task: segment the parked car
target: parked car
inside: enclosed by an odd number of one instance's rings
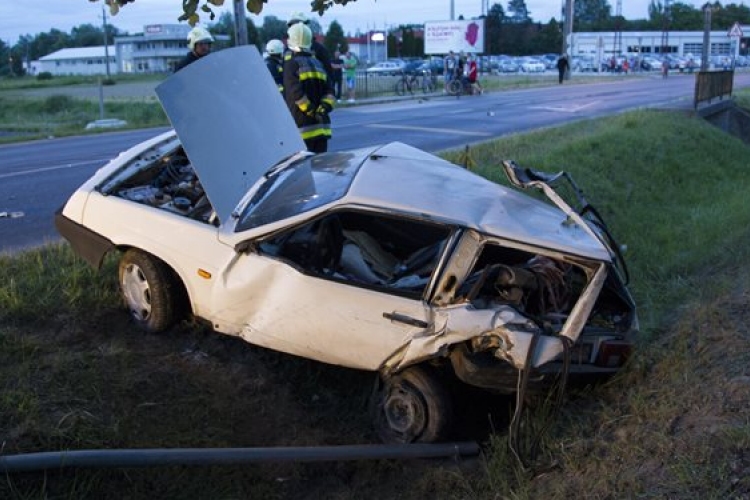
[[[578,56],[573,56],[571,63],[571,70],[578,72],[593,72],[597,71],[597,66],[594,57]]]
[[[498,71],[502,73],[515,73],[520,70],[519,66],[516,61],[510,58],[502,58],[498,60]]]
[[[379,382],[372,394],[373,419],[380,437],[387,442],[429,442],[448,437],[453,415],[452,388],[471,386],[495,393],[516,394],[521,370],[528,374],[528,387],[540,389],[560,375],[591,377],[618,372],[630,352],[638,326],[635,306],[626,285],[627,274],[618,246],[594,208],[584,203],[577,211],[554,190],[558,184],[581,194],[566,173],[550,177],[505,161],[502,168],[516,188],[502,186],[426,152],[399,142],[342,152],[309,153],[256,48],[249,45],[222,50],[168,77],[155,90],[174,128],[125,151],[105,165],[73,193],[56,216],[56,227],[79,255],[98,268],[108,253],[119,254],[119,287],[135,327],[161,333],[188,315],[205,321],[217,332],[241,338],[252,344],[323,362],[372,372]],[[547,203],[522,191],[536,188],[549,196]]]
[[[641,68],[648,71],[661,71],[662,67],[662,61],[654,57],[648,56],[644,56],[641,61]]]
[[[417,73],[421,72],[421,67],[426,61],[422,59],[413,59],[405,62],[404,66],[401,70],[405,73],[413,73],[417,72]]]
[[[534,73],[545,72],[546,68],[545,64],[539,60],[532,57],[521,57],[519,67],[521,71],[528,73]]]
[[[385,61],[379,62],[365,70],[369,74],[373,74],[394,75],[402,73],[406,65],[403,61]]]

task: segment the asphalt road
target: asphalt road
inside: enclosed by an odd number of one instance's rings
[[[370,103],[338,109],[333,114],[334,137],[328,148],[335,151],[400,141],[433,152],[488,140],[505,135],[647,107],[692,109],[694,77],[676,75],[666,79],[658,77],[616,79],[605,83],[555,85],[551,87],[492,93],[477,96],[421,98],[417,97],[389,102]],[[165,130],[161,128],[44,140],[0,146],[0,252],[11,252],[60,239],[53,226],[53,214],[79,185],[118,153]],[[750,86],[750,74],[735,75],[734,88]]]

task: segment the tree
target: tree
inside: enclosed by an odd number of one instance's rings
[[[325,35],[324,45],[331,55],[337,50],[343,53],[348,50],[348,44],[344,35],[342,26],[336,21],[334,19],[329,26],[328,30]]]
[[[559,53],[562,43],[562,32],[563,28],[562,23],[558,23],[554,17],[546,25],[542,26],[536,35],[532,40],[532,46],[531,53],[539,54],[546,53]]]
[[[178,19],[181,21],[187,21],[190,25],[194,25],[200,21],[201,17],[199,11],[208,15],[211,21],[216,17],[212,7],[224,5],[225,0],[173,0],[182,3],[183,13]],[[310,0],[311,11],[322,15],[328,9],[335,5],[344,5],[357,0]],[[256,15],[261,13],[264,5],[269,0],[243,0],[248,11]],[[110,13],[114,16],[119,12],[120,8],[130,3],[134,2],[134,0],[103,0],[105,4],[109,6]],[[88,0],[91,2],[96,2],[100,0]]]
[[[590,31],[605,30],[608,22],[611,16],[611,7],[607,0],[576,0],[574,4],[574,17],[578,31]]]
[[[260,30],[262,34],[261,38],[265,44],[270,40],[275,39],[282,40],[286,37],[287,31],[286,22],[274,16],[265,16],[263,22],[263,24]]]
[[[509,0],[507,8],[510,14],[508,18],[509,21],[514,24],[521,24],[531,22],[530,12],[529,12],[525,2],[525,0]]]
[[[235,41],[236,35],[234,27],[234,19],[231,13],[224,12],[216,23],[209,25],[209,29],[212,33],[229,36],[230,40],[230,45],[236,45]],[[254,45],[261,50],[261,40],[258,30],[252,20],[253,19],[247,19],[246,21],[248,37],[248,42],[250,45]]]
[[[674,2],[667,11],[664,4],[658,0],[651,0],[648,10],[649,14],[649,18],[654,29],[662,29],[666,27],[671,30],[703,30],[703,14],[701,10],[681,2]]]
[[[5,76],[13,73],[12,72],[11,66],[12,58],[10,48],[1,38],[0,41],[0,76]]]
[[[492,4],[485,19],[485,52],[489,54],[498,54],[502,53],[500,41],[502,25],[505,19],[505,15],[504,10],[501,4]]]
[[[99,46],[103,45],[103,30],[100,28],[91,24],[83,24],[79,26],[71,29],[70,43],[75,47],[86,47]],[[114,39],[114,37],[120,34],[119,30],[115,27],[107,23],[107,39],[111,44]]]
[[[718,28],[729,29],[736,21],[742,25],[750,24],[750,8],[744,5],[728,4],[712,14],[712,24]]]

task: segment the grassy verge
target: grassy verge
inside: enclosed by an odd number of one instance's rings
[[[9,78],[0,79],[0,92],[5,91],[61,87],[81,85],[97,85],[104,77],[101,75],[69,75],[65,76],[56,76],[48,80],[41,80],[32,76]],[[117,74],[111,79],[115,84],[122,83],[153,81],[159,81],[164,78],[164,74],[153,74],[149,75],[133,74]]]
[[[100,118],[100,110],[98,102],[58,94],[43,98],[29,98],[23,99],[4,97],[0,93],[0,129],[10,135],[0,136],[0,142],[9,142],[34,139],[39,137],[76,135],[90,132],[85,130],[86,124]],[[109,100],[104,103],[105,116],[115,116],[127,122],[127,128],[136,129],[168,125],[167,117],[158,103],[141,101]],[[98,129],[90,133],[97,133],[107,129]]]
[[[750,320],[750,211],[745,200],[750,183],[749,146],[696,118],[673,112],[638,111],[614,117],[506,138],[471,148],[475,171],[501,183],[498,161],[508,158],[537,169],[570,171],[624,246],[644,330],[637,353],[623,374],[605,385],[573,390],[543,443],[538,465],[556,464],[544,475],[522,468],[508,451],[504,426],[485,438],[485,451],[481,459],[461,461],[360,462],[317,464],[270,464],[236,467],[53,471],[6,476],[0,486],[0,498],[352,498],[596,498],[745,498],[750,492],[750,382],[748,377]],[[115,295],[116,262],[109,259],[100,275],[91,271],[63,244],[0,259],[0,439],[5,453],[82,448],[221,446],[302,446],[375,442],[365,414],[362,388],[370,380],[365,375],[259,349],[187,323],[164,335],[142,335],[132,328]]]

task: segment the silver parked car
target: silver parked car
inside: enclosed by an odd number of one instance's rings
[[[216,332],[237,337],[255,345],[323,362],[372,372],[378,381],[371,405],[377,434],[386,442],[432,442],[448,437],[455,411],[452,388],[470,385],[493,393],[516,394],[522,373],[529,386],[544,387],[550,379],[567,374],[588,377],[618,372],[630,353],[638,327],[635,305],[626,286],[627,274],[617,245],[598,213],[579,196],[582,206],[577,211],[554,190],[562,182],[581,195],[567,175],[548,176],[505,161],[503,168],[515,188],[503,187],[454,164],[403,143],[376,145],[353,151],[309,154],[257,50],[250,45],[213,53],[166,79],[156,92],[175,129],[129,149],[101,168],[73,194],[55,218],[58,229],[78,254],[97,267],[109,252],[119,255],[119,285],[134,326],[150,332],[162,332],[189,315],[206,321]],[[526,195],[524,189],[540,189],[549,203]]]

